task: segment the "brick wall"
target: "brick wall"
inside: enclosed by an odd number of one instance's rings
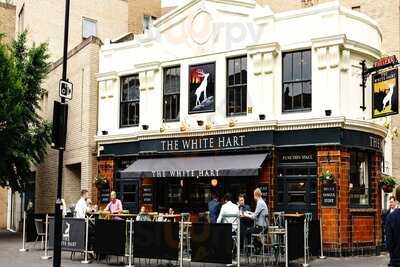
[[[15,25],[16,7],[13,5],[2,3],[0,3],[0,33],[5,33],[5,41],[8,42],[12,42],[10,41],[14,38],[15,32]]]
[[[275,208],[276,200],[276,194],[277,190],[276,185],[276,167],[275,169],[276,163],[276,157],[275,153],[272,153],[272,158],[268,160],[266,160],[265,164],[262,168],[261,172],[260,177],[257,182],[257,186],[260,187],[264,187],[266,186],[268,190],[267,197],[266,201],[269,209],[269,212],[274,212],[276,207]]]
[[[70,50],[70,57],[68,63],[68,77],[74,84],[74,91],[73,98],[69,103],[68,125],[66,150],[64,154],[64,197],[68,206],[75,203],[79,198],[79,193],[81,189],[88,189],[90,195],[93,190],[93,179],[97,175],[96,156],[96,144],[94,138],[97,126],[97,82],[94,74],[98,72],[98,57],[101,41],[95,38],[90,38],[74,49]],[[50,148],[47,155],[42,163],[37,168],[36,195],[36,212],[48,212],[52,210],[56,192],[56,177],[57,179],[58,152]],[[61,76],[62,65],[56,62],[43,87],[48,88],[48,94],[43,100],[41,104],[43,108],[39,115],[52,122],[52,113],[53,101],[59,99],[57,87]],[[80,165],[80,174],[76,169],[76,165]]]
[[[161,6],[161,0],[129,0],[128,3],[128,31],[135,34],[139,34],[143,32],[143,19],[144,15],[153,16],[158,18],[162,15]]]

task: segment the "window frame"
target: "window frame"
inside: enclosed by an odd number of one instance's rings
[[[82,38],[85,39],[90,38],[92,36],[97,37],[97,31],[98,33],[97,26],[97,20],[93,19],[83,16],[82,17]],[[90,35],[86,37],[84,35],[84,27],[85,21],[94,23],[95,25],[95,33],[94,35]]]
[[[247,116],[248,112],[248,60],[248,56],[249,55],[245,54],[243,55],[239,55],[231,57],[227,57],[225,62],[226,66],[226,117]],[[237,59],[241,59],[246,58],[246,83],[244,84],[242,83],[233,85],[229,85],[229,61],[231,60],[235,61]],[[233,88],[233,90],[238,90],[239,88],[242,95],[243,87],[245,86],[246,90],[245,97],[245,106],[244,111],[238,112],[234,112],[230,113],[229,110],[229,98],[228,91]]]
[[[372,191],[371,188],[372,168],[371,163],[372,165],[372,159],[371,154],[366,151],[358,150],[354,150],[356,151],[352,151],[349,153],[356,153],[356,159],[358,159],[358,154],[362,153],[365,154],[367,162],[368,186],[367,190],[368,196],[368,204],[361,204],[359,203],[355,204],[351,202],[351,189],[349,189],[349,193],[348,197],[349,205],[350,208],[358,208],[367,209],[372,207],[372,203],[371,202],[372,200],[371,195]],[[350,154],[350,159],[349,178],[349,183],[353,182],[352,181],[351,172],[351,167],[352,163],[351,160],[352,158]]]
[[[25,27],[24,25],[25,23],[24,19],[25,15],[25,3],[24,3],[18,13],[18,33],[22,33],[24,31]]]
[[[139,75],[138,73],[135,73],[131,74],[123,76],[120,77],[120,87],[119,106],[119,128],[125,128],[134,127],[138,127],[140,123],[140,84]],[[123,84],[122,80],[128,78],[133,77],[136,76],[138,81],[139,81],[139,86],[138,90],[139,94],[139,98],[135,100],[131,100],[125,101],[122,100],[123,95],[122,92],[123,88]],[[138,119],[137,123],[131,124],[127,124],[125,125],[121,122],[123,122],[123,118],[122,113],[123,112],[122,105],[129,103],[134,103],[138,105]]]
[[[307,49],[294,50],[282,52],[281,57],[282,57],[281,62],[281,97],[282,98],[281,105],[281,109],[282,113],[304,112],[308,112],[312,111],[312,49],[310,48],[305,48]],[[304,80],[302,76],[300,80],[295,80],[285,81],[284,78],[285,73],[284,72],[284,55],[287,54],[302,53],[307,51],[311,52],[310,53],[310,79],[305,79]],[[302,107],[300,108],[294,108],[293,101],[292,99],[292,105],[291,103],[292,108],[290,109],[286,109],[285,106],[284,85],[287,84],[291,84],[291,85],[299,83],[302,84],[302,83],[306,83],[309,82],[310,84],[310,90],[311,100],[310,107],[304,108],[304,100],[303,102],[304,96],[303,89],[302,87],[301,99],[302,103]],[[292,73],[292,77],[293,75],[293,59],[291,65]]]
[[[181,65],[170,65],[172,66],[167,66],[163,68],[163,76],[162,93],[163,91],[162,100],[162,118],[163,122],[167,123],[170,122],[179,122],[180,120],[180,115],[181,107],[180,103],[181,97]],[[166,71],[170,69],[175,69],[178,68],[179,70],[179,80],[178,78],[179,84],[178,93],[170,93],[166,94],[165,92],[166,78]],[[165,107],[165,97],[170,97],[172,96],[178,96],[177,105],[178,103],[177,110],[177,117],[173,119],[168,119],[166,118]]]

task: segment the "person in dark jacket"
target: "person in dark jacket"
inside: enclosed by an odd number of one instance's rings
[[[387,216],[385,228],[386,232],[386,245],[388,250],[390,254],[390,262],[389,266],[400,267],[400,209],[398,207]],[[397,187],[395,195],[396,200],[399,201],[400,199],[400,187]]]
[[[218,199],[218,195],[216,192],[212,192],[212,200],[208,202],[208,208],[210,215],[210,222],[212,223],[216,223],[220,212],[221,206],[221,204]]]

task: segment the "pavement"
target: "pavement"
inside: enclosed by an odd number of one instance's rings
[[[30,250],[26,252],[20,252],[19,250],[22,246],[21,239],[21,235],[13,233],[5,232],[0,231],[0,267],[41,267],[52,266],[52,260],[42,260],[41,257],[45,252],[33,247],[33,243],[29,243],[25,246]],[[310,263],[310,267],[352,267],[356,266],[367,267],[387,267],[388,261],[387,255],[383,255],[379,256],[349,257],[342,258],[313,259]],[[74,261],[70,261],[70,253],[66,252],[62,254],[62,267],[69,267],[86,266],[80,262],[82,259],[78,253]],[[105,262],[101,263],[92,262],[88,267],[105,267],[109,266]],[[222,265],[208,264],[192,264],[190,266],[201,267],[221,266]],[[116,258],[112,258],[110,262],[116,264]],[[147,267],[157,266],[155,261]],[[300,264],[291,264],[290,266],[296,267]],[[145,266],[142,259],[141,265]],[[165,261],[163,266],[167,266]],[[184,266],[189,266],[187,262]],[[240,265],[245,266],[245,263]]]

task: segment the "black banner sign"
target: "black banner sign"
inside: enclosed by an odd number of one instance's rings
[[[120,256],[125,256],[126,232],[126,221],[109,220],[105,220],[99,219],[95,221],[95,249],[96,253],[100,254]]]
[[[322,187],[322,201],[321,205],[324,206],[336,206],[336,184],[324,184]]]
[[[381,72],[376,73],[372,75],[372,117],[374,118],[387,116],[391,115],[398,114],[399,110],[398,97],[398,69],[394,68]]]
[[[134,256],[140,258],[160,259],[171,260],[178,260],[179,246],[179,223],[165,222],[148,222],[136,221],[134,224],[134,237],[133,235]]]
[[[109,203],[110,199],[110,192],[111,194],[110,189],[108,183],[107,185],[103,185],[100,189],[100,202],[104,204],[105,203]]]
[[[85,250],[85,238],[86,228],[85,219],[71,218],[63,218],[62,225],[62,239],[61,244],[62,250],[66,251],[81,252]],[[49,220],[49,249],[53,249],[54,245],[54,219],[52,216]]]
[[[232,235],[232,224],[207,224],[193,223],[191,231],[191,243],[192,254],[191,261],[194,262],[217,263],[218,264],[232,264],[232,250],[233,246]]]
[[[215,63],[205,63],[207,64],[195,65],[189,67],[189,92],[188,96],[189,106],[189,113],[214,112],[215,110]]]

